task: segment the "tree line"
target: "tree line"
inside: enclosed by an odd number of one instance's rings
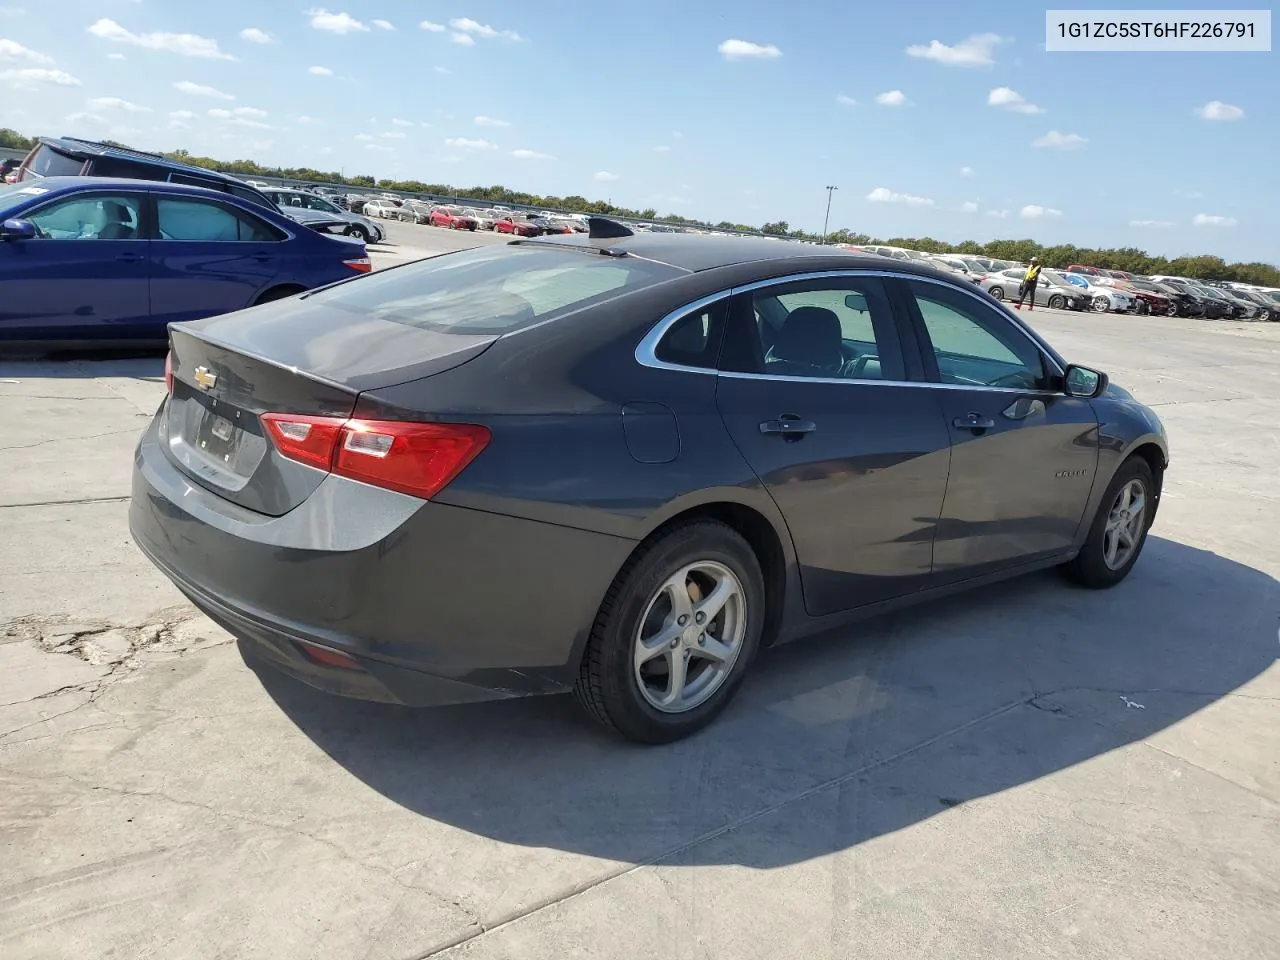
[[[860,245],[879,244],[909,248],[925,252],[967,254],[1024,262],[1035,256],[1049,267],[1064,268],[1073,262],[1141,274],[1172,274],[1204,280],[1227,280],[1280,288],[1280,268],[1260,261],[1227,263],[1221,256],[1193,255],[1170,258],[1152,255],[1135,247],[1091,248],[1065,244],[1045,246],[1029,239],[1004,239],[982,243],[970,240],[954,244],[928,237],[898,237],[879,239],[844,227],[827,234],[827,243]],[[307,167],[268,167],[251,160],[224,161],[177,150],[163,154],[175,160],[242,177],[271,177],[308,182],[344,185],[359,189],[376,189],[482,201],[493,204],[514,204],[581,213],[615,216],[702,228],[730,230],[814,241],[822,240],[819,234],[792,228],[787,221],[775,221],[756,226],[723,221],[714,223],[687,218],[673,213],[659,215],[655,208],[635,209],[578,196],[545,196],[514,190],[500,185],[460,188],[452,185],[409,180],[376,179],[371,175],[345,176],[339,171],[323,171]],[[0,146],[28,150],[35,141],[9,128],[0,128]]]

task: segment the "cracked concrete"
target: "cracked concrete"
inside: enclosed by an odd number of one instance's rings
[[[0,471],[0,945],[5,960],[94,957],[305,960],[312,958],[783,958],[1031,956],[1161,958],[1172,955],[1272,959],[1280,936],[1280,563],[1274,484],[1280,457],[1273,421],[1280,390],[1280,328],[1037,312],[1030,318],[1068,358],[1096,363],[1163,413],[1176,457],[1155,531],[1136,573],[1117,590],[1091,594],[1038,575],[768,653],[730,711],[703,736],[665,749],[637,750],[597,733],[562,699],[415,711],[336,700],[246,665],[231,638],[195,613],[129,543],[126,520],[133,438],[161,395],[160,358],[0,364],[1,415]],[[391,223],[403,251],[441,235],[426,229]]]

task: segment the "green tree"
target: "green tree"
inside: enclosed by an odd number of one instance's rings
[[[760,229],[762,233],[773,235],[786,235],[790,229],[787,221],[778,221],[764,224]]]

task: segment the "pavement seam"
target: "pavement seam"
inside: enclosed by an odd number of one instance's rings
[[[427,960],[526,918],[577,898],[603,885],[655,865],[750,825],[787,807],[840,787],[875,770],[888,766],[950,738],[1031,703],[1035,696],[1011,701],[897,752],[815,785],[643,860],[611,872],[585,884],[577,885],[562,894],[552,896],[501,917],[477,931],[453,938],[432,947],[423,953],[414,954],[407,960]]]
[[[73,499],[67,499],[29,502],[10,504],[0,504],[0,509],[12,509],[28,507],[36,507],[62,505],[74,505],[111,502],[126,502],[132,499],[128,494],[120,496],[92,497]]]

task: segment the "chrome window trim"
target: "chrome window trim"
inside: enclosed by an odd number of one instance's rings
[[[655,369],[678,372],[717,375],[737,379],[761,379],[791,382],[894,386],[912,386],[936,389],[988,390],[995,392],[1059,396],[1059,391],[905,380],[860,380],[848,378],[816,378],[724,371],[663,362],[656,357],[656,347],[671,326],[688,314],[735,295],[763,288],[806,280],[873,277],[916,280],[959,291],[991,310],[992,306],[976,293],[958,285],[943,280],[900,271],[863,269],[823,271],[772,278],[741,285],[703,297],[668,313],[655,324],[637,346],[634,356],[639,365]],[[1050,367],[1060,376],[1065,376],[1065,371],[1043,342],[1012,314],[1003,317],[1031,343]]]

